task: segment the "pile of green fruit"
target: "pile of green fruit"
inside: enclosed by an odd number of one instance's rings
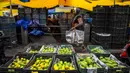
[[[94,47],[96,48],[92,48],[91,51],[93,53],[105,53],[104,50],[103,50],[99,47]]]
[[[38,53],[38,50],[31,49],[29,52],[30,53]]]
[[[72,54],[72,49],[69,47],[61,47],[58,52],[58,54]]]
[[[42,53],[54,53],[55,49],[54,47],[47,47],[49,46],[45,47],[44,48],[42,51]]]
[[[91,68],[100,68],[100,66],[91,58],[93,57],[81,57],[79,58],[78,59],[78,63],[80,67],[80,68],[84,69]]]
[[[54,64],[53,69],[56,70],[75,70],[75,69],[74,65],[70,62],[64,61],[64,62],[60,60],[60,61]]]
[[[28,64],[29,60],[25,58],[20,58],[18,55],[15,60],[7,67],[10,68],[23,68]]]
[[[47,70],[50,65],[52,61],[52,58],[46,58],[46,59],[42,57],[38,57],[40,58],[36,58],[36,60],[34,64],[32,65],[30,69],[33,70]]]
[[[121,67],[119,68],[123,68],[126,67],[122,65],[118,65],[118,63],[114,60],[108,57],[106,57],[100,56],[100,60],[104,63],[110,68],[116,68]]]

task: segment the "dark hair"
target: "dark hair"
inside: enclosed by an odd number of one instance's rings
[[[74,19],[74,23],[79,23],[78,20],[79,18],[83,18],[81,16],[77,16],[75,20]]]

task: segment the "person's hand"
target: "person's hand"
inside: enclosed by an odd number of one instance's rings
[[[71,31],[75,29],[73,26],[70,30]]]

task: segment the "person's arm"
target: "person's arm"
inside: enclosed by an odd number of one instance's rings
[[[73,30],[78,27],[82,25],[83,25],[83,23],[81,24],[75,24],[77,25],[73,27],[69,30]]]

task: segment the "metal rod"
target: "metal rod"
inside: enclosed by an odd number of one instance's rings
[[[114,0],[114,7],[116,3],[116,0]]]
[[[12,11],[12,1],[10,0],[10,17],[12,17],[13,16]]]

